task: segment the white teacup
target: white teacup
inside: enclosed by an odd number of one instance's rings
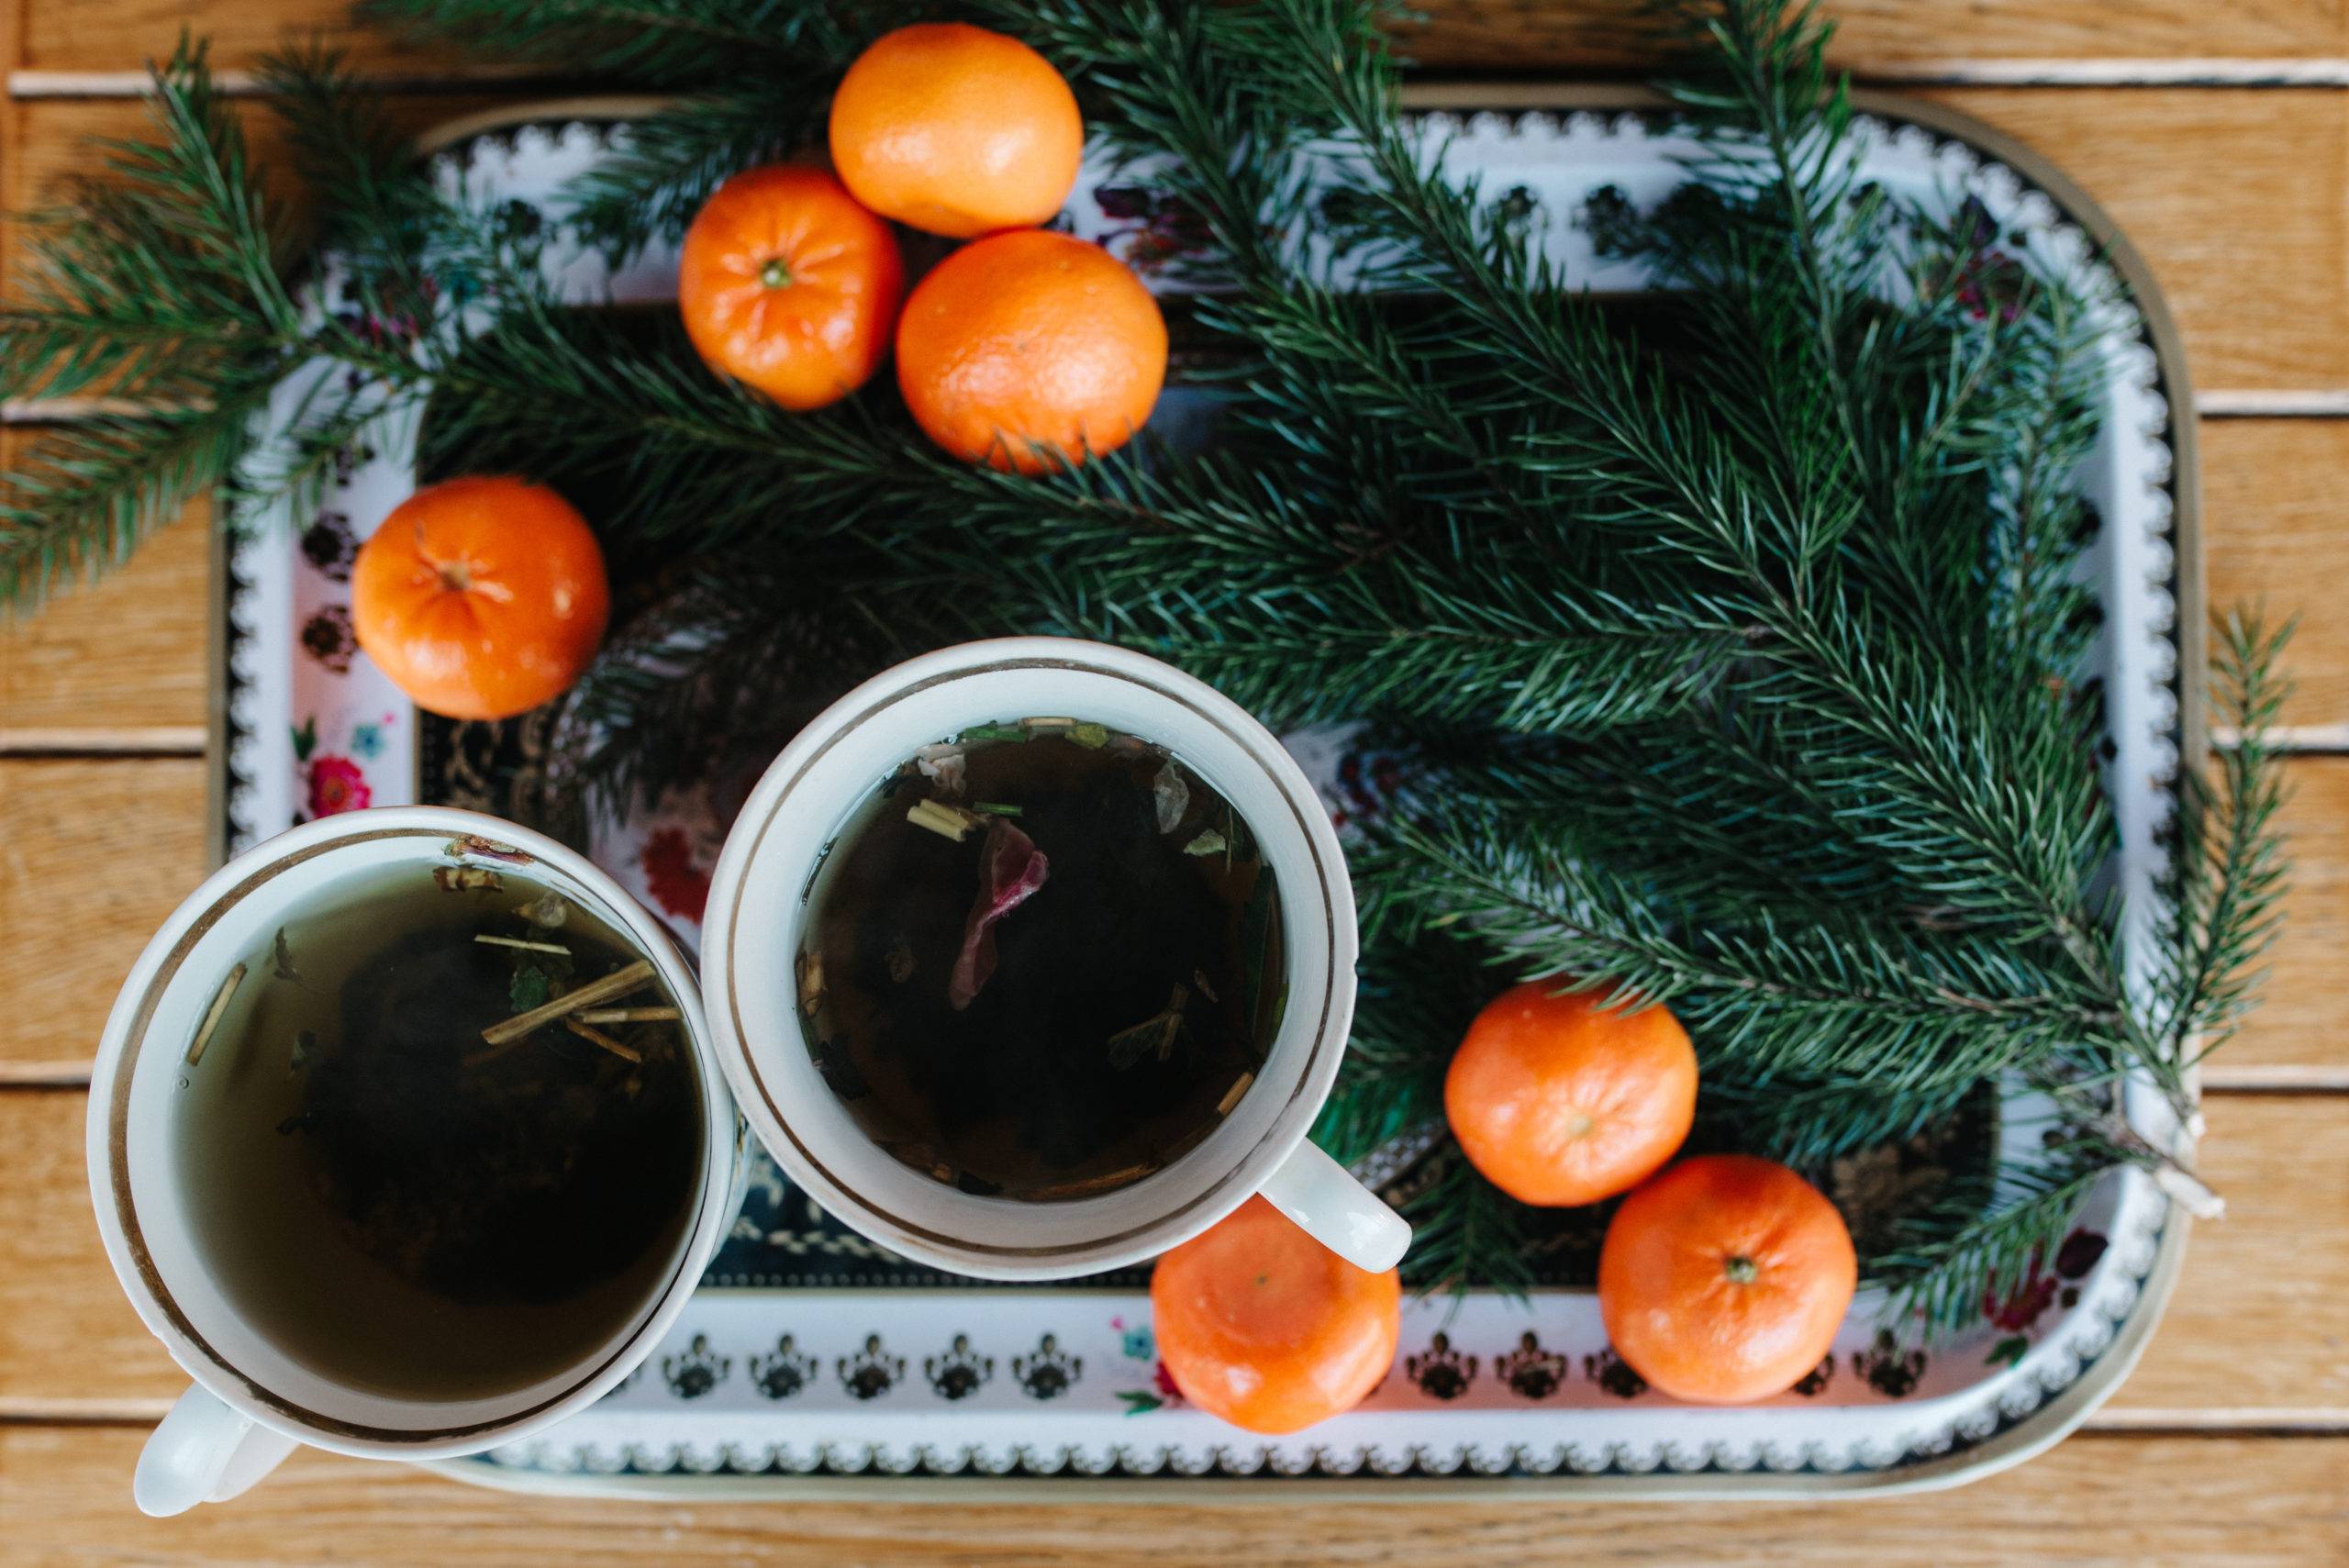
[[[1410,1239],[1406,1223],[1306,1138],[1334,1083],[1352,1022],[1357,950],[1354,906],[1339,842],[1318,794],[1270,731],[1214,689],[1146,655],[1078,640],[1031,637],[966,644],[918,658],[867,682],[810,723],[769,767],[729,836],[713,879],[702,949],[712,1036],[747,1120],[792,1179],[841,1221],[901,1255],[957,1273],[1004,1280],[1057,1279],[1142,1262],[1200,1232],[1257,1192],[1349,1262],[1375,1272],[1395,1266]],[[876,1145],[823,1082],[802,1029],[795,970],[811,878],[827,847],[881,780],[920,748],[976,725],[1043,715],[1098,723],[1167,748],[1230,802],[1250,827],[1279,888],[1287,1004],[1255,1083],[1211,1134],[1163,1169],[1113,1192],[1058,1203],[970,1195],[907,1166]]]
[[[702,1026],[696,977],[660,924],[589,862],[550,839],[479,814],[434,807],[391,807],[331,817],[288,831],[228,863],[184,901],[140,956],[111,1012],[93,1073],[86,1147],[92,1192],[106,1251],[135,1308],[194,1382],[145,1445],[133,1483],[139,1507],[159,1516],[235,1496],[262,1478],[299,1443],[368,1457],[418,1461],[477,1451],[534,1432],[584,1407],[622,1380],[649,1354],[683,1307],[731,1218],[740,1141],[733,1109]],[[703,1162],[672,1253],[650,1276],[660,1283],[623,1312],[617,1327],[570,1364],[521,1386],[483,1394],[401,1395],[293,1356],[237,1310],[181,1181],[173,1099],[192,1045],[232,967],[268,942],[290,914],[329,889],[397,867],[510,866],[526,862],[529,877],[594,913],[648,958],[682,1010],[701,1093]]]

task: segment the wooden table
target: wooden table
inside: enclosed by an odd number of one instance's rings
[[[2212,604],[2257,599],[2304,617],[2292,662],[2300,687],[2289,713],[2296,890],[2266,1009],[2210,1069],[2206,1170],[2232,1204],[2227,1220],[2197,1228],[2182,1285],[2143,1364],[2082,1434],[2022,1468],[1953,1494],[1859,1504],[1737,1506],[962,1507],[584,1505],[495,1496],[394,1467],[309,1455],[243,1501],[165,1522],[135,1515],[128,1478],[142,1436],[184,1381],[138,1323],[104,1263],[83,1187],[81,1145],[87,1065],[106,1007],[139,944],[204,872],[205,507],[160,536],[128,571],[0,635],[0,1562],[469,1563],[599,1557],[694,1564],[763,1558],[999,1562],[1127,1556],[1145,1539],[1156,1562],[1555,1562],[2349,1564],[2349,1058],[2337,1020],[2349,901],[2349,16],[2333,0],[1844,0],[1841,60],[1869,83],[1911,88],[2001,126],[2064,163],[2136,239],[2181,321],[2199,395]],[[325,31],[395,87],[399,117],[416,127],[570,83],[523,82],[346,25],[339,0],[4,0],[0,28],[9,95],[0,124],[0,204],[19,211],[80,159],[83,138],[140,129],[139,67],[190,27],[232,79],[294,29]],[[1431,71],[1636,75],[1616,0],[1421,0],[1436,16],[1416,51]]]

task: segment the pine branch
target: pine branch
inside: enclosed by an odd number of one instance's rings
[[[2277,671],[2293,627],[2268,631],[2257,617],[2237,614],[2225,624],[2213,673],[2221,723],[2234,734],[2217,757],[2214,781],[2191,766],[2180,766],[2169,873],[2162,891],[2167,907],[2156,1031],[2183,1060],[2198,1060],[2223,1043],[2255,1000],[2264,973],[2256,967],[2279,929],[2286,878],[2283,840],[2276,823],[2285,799],[2282,772],[2267,735],[2291,690]]]
[[[1979,1080],[1954,1082],[1935,1089],[1888,1094],[1877,1088],[1864,1076],[1809,1078],[1796,1074],[1743,1075],[1737,1062],[1724,1062],[1708,1074],[1700,1088],[1699,1134],[1724,1146],[1774,1159],[1799,1170],[1815,1170],[1842,1157],[1907,1142],[1954,1115],[1984,1087]]]
[[[616,152],[574,179],[562,195],[580,241],[619,261],[652,245],[677,242],[709,195],[732,174],[796,150],[815,137],[825,122],[831,83],[844,62],[822,54],[813,60],[796,57],[787,69],[696,94],[629,123],[616,142]]]
[[[1390,1143],[1444,1118],[1443,1083],[1453,1048],[1489,996],[1489,976],[1472,947],[1444,939],[1410,941],[1374,939],[1364,949],[1354,1022],[1339,1080],[1314,1129],[1313,1140],[1342,1163],[1355,1164]]]
[[[1140,646],[1192,671],[1280,724],[1295,725],[1397,713],[1530,732],[1589,731],[1674,711],[1696,699],[1741,645],[1731,633],[1558,586],[1478,544],[1440,553],[1400,545],[1362,561],[1307,517],[1268,507],[1262,519],[1297,524],[1286,543],[1268,545],[1267,530],[1252,526],[1218,550],[1162,503],[1152,508],[1157,525],[1105,540],[1063,532],[1057,549],[1043,539],[1008,591],[1032,595],[1046,628]],[[1265,565],[1286,561],[1273,582]]]
[[[65,204],[34,218],[28,238],[29,263],[17,289],[20,302],[0,310],[0,396],[64,395],[100,386],[118,396],[200,396],[211,380],[277,343],[293,328],[295,306],[277,277],[274,237],[251,175],[240,128],[213,90],[202,47],[184,44],[169,62],[155,69],[147,109],[162,137],[155,144],[108,140],[95,145],[100,172],[68,182]]]
[[[843,601],[884,604],[903,612],[919,597],[900,584],[859,579],[857,555],[818,549],[801,555],[801,572],[787,583],[731,573],[714,562],[694,569],[618,634],[566,698],[560,731],[549,747],[553,762],[538,807],[569,825],[582,824],[591,808],[620,816],[744,761],[761,765],[799,726],[874,669],[926,650],[918,634],[920,616],[840,615]]]
[[[1749,1078],[1784,1073],[1842,1078],[1860,1093],[1931,1093],[2024,1065],[2081,1032],[2111,1024],[2072,995],[2019,988],[2024,972],[1999,943],[1914,942],[1860,925],[1787,927],[1765,906],[1742,928],[1692,925],[1658,892],[1590,859],[1557,824],[1522,822],[1472,805],[1446,809],[1393,827],[1383,847],[1358,857],[1357,885],[1366,922],[1398,921],[1405,932],[1453,927],[1489,946],[1519,979],[1551,978],[1612,995],[1630,993],[1671,1006],[1698,1041],[1700,1057],[1733,1062]]]
[[[1887,1291],[1887,1323],[1921,1326],[1927,1333],[1954,1330],[1985,1315],[2054,1260],[2085,1200],[2121,1158],[2119,1151],[2091,1138],[2076,1135],[2029,1165],[2007,1165],[1979,1182],[1961,1183],[1929,1212],[1903,1225],[1889,1253],[1874,1261],[1866,1277]]]
[[[431,244],[442,209],[439,199],[413,164],[406,139],[394,128],[379,93],[347,68],[340,52],[316,47],[265,58],[260,73],[271,110],[285,129],[293,165],[317,207],[316,247],[336,252],[370,272],[390,264],[417,265]]]
[[[1408,1193],[1397,1207],[1414,1230],[1403,1270],[1406,1283],[1423,1294],[1457,1293],[1473,1287],[1520,1297],[1533,1284],[1528,1221],[1531,1211],[1485,1181],[1464,1159],[1454,1157],[1444,1164],[1432,1181]]]
[[[61,582],[119,563],[146,536],[229,475],[246,435],[300,333],[297,309],[277,273],[276,230],[263,206],[237,121],[215,94],[201,48],[185,45],[155,72],[148,106],[161,136],[155,143],[100,142],[101,174],[75,184],[72,209],[54,215],[36,231],[23,304],[0,313],[0,393],[59,395],[101,385],[113,395],[155,399],[152,413],[105,417],[52,429],[0,490],[0,606],[31,609]]]
[[[596,495],[607,535],[624,546],[718,550],[774,533],[788,512],[787,539],[852,530],[891,497],[920,494],[920,477],[954,469],[897,417],[885,419],[855,400],[809,417],[790,414],[713,373],[685,348],[681,328],[667,314],[615,319],[533,295],[508,300],[493,322],[433,368],[434,400],[423,428],[421,460],[432,471],[507,471],[536,476],[558,473]]]
[[[121,564],[149,534],[228,478],[243,446],[247,423],[268,401],[268,380],[216,384],[209,404],[167,408],[138,417],[102,416],[57,431],[37,446],[0,487],[0,605],[21,612],[37,608],[61,583]]]

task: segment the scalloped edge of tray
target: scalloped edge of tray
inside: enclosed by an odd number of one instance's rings
[[[1611,1473],[1494,1477],[1451,1475],[993,1475],[594,1473],[519,1470],[462,1458],[426,1466],[476,1485],[530,1494],[669,1500],[863,1498],[877,1502],[1198,1501],[1276,1503],[1308,1497],[1392,1501],[1621,1498],[1712,1500],[1882,1496],[1944,1489],[1991,1474],[2036,1456],[2077,1429],[2126,1379],[2150,1340],[2181,1268],[2190,1220],[2173,1206],[2134,1306],[2097,1360],[2058,1394],[2013,1424],[1961,1451],[1883,1471]],[[1891,93],[1857,91],[1852,96],[1860,112],[1951,139],[2006,166],[2041,192],[2100,248],[2101,259],[2124,283],[2155,356],[2170,418],[2174,627],[2180,754],[2196,757],[2206,746],[2207,631],[2200,530],[2200,473],[2190,383],[2179,333],[2148,265],[2111,218],[2056,165],[2008,135],[1965,113]],[[1427,81],[1405,88],[1406,107],[1426,111],[1615,112],[1657,108],[1663,101],[1650,90],[1632,85]],[[214,863],[225,859],[227,826],[228,546],[217,532],[212,551],[208,822]],[[429,156],[470,139],[538,122],[627,120],[661,106],[659,97],[607,95],[528,102],[450,120],[418,139],[418,155]]]

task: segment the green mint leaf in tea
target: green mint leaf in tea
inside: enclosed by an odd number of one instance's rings
[[[1037,1201],[1112,1191],[1163,1167],[1209,1133],[1245,1094],[1278,1020],[1281,958],[1277,889],[1236,813],[1208,782],[1162,749],[1082,717],[1052,717],[976,725],[909,758],[839,834],[812,888],[807,947],[796,957],[806,1035],[821,1076],[864,1130],[903,1163],[967,1192]]]
[[[552,982],[547,971],[536,966],[518,965],[509,983],[508,993],[511,1011],[516,1014],[527,1013],[545,1005],[552,996]]]
[[[622,933],[505,865],[495,878],[411,871],[323,895],[254,954],[182,1094],[180,1159],[220,1277],[242,1313],[320,1365],[361,1369],[389,1391],[463,1398],[531,1383],[604,1342],[655,1288],[682,1244],[703,1159],[701,1095],[679,1009]]]

